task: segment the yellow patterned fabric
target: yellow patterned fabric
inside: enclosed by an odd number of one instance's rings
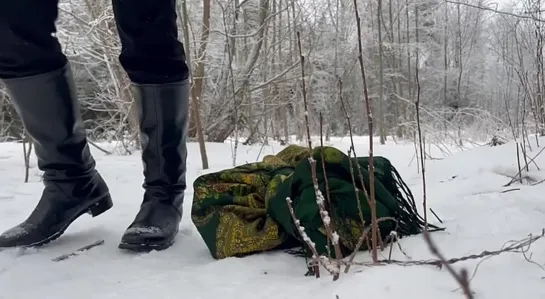
[[[192,209],[192,219],[201,234],[213,257],[219,259],[275,249],[288,241],[290,237],[280,227],[267,213],[267,198],[276,193],[276,184],[270,184],[275,176],[286,177],[293,173],[295,165],[301,158],[308,155],[308,149],[300,147],[288,147],[275,156],[271,155],[264,157],[262,162],[253,163],[222,171],[201,176],[194,183],[194,199]]]

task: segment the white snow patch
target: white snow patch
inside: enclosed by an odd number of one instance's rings
[[[409,267],[387,266],[367,268],[352,267],[350,274],[342,274],[336,283],[322,271],[322,280],[303,276],[306,271],[304,259],[280,251],[218,261],[213,259],[190,219],[193,180],[200,174],[231,167],[231,160],[224,155],[231,152],[229,142],[225,144],[207,144],[211,170],[201,170],[198,144],[189,144],[188,186],[181,231],[173,247],[168,250],[138,255],[123,252],[116,248],[125,229],[135,217],[142,199],[142,173],[140,156],[136,153],[130,156],[105,156],[93,148],[99,170],[109,184],[114,201],[114,208],[97,218],[82,217],[72,225],[62,237],[46,246],[35,249],[16,249],[0,251],[0,298],[51,299],[73,298],[84,299],[131,298],[258,299],[334,299],[337,294],[340,299],[378,298],[463,299],[455,282],[445,270],[425,266]],[[427,161],[428,204],[444,222],[447,231],[431,234],[445,256],[450,258],[499,249],[507,240],[522,239],[531,233],[538,234],[545,225],[545,183],[532,186],[515,183],[508,187],[503,187],[518,170],[514,144],[497,147],[484,147],[457,153],[443,160]],[[545,299],[545,272],[537,265],[528,263],[521,254],[505,254],[483,261],[470,285],[479,299]],[[36,205],[42,189],[38,170],[33,166],[29,183],[24,183],[23,161],[20,144],[0,144],[0,187],[0,231],[8,229],[24,220]],[[415,147],[411,144],[398,145],[391,143],[380,145],[377,141],[374,155],[384,155],[392,161],[410,187],[420,209],[422,194],[420,174],[416,171],[416,161],[411,162]],[[237,161],[253,162],[269,153],[276,153],[283,148],[272,142],[270,146],[239,146]],[[432,258],[421,235],[400,240],[404,251],[414,260]],[[61,262],[52,262],[51,259],[102,239],[105,244]],[[539,265],[545,264],[545,241],[537,241],[527,254]],[[367,137],[356,138],[356,153],[361,155],[367,152]],[[334,139],[331,143],[346,152],[351,144],[348,138]],[[455,269],[468,268],[470,275],[480,261],[474,260],[454,265]],[[536,179],[545,178],[545,171],[538,171],[532,164],[529,174]],[[395,245],[392,258],[407,259]],[[538,166],[545,170],[545,155],[535,159]],[[361,253],[356,259],[370,261],[369,253]],[[534,144],[531,158],[540,150]],[[431,152],[432,157],[441,157],[441,152]],[[382,259],[388,257],[388,250],[380,254]],[[430,220],[435,221],[434,215],[427,213]]]

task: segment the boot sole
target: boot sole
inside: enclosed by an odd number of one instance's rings
[[[57,239],[62,236],[68,227],[76,220],[85,213],[89,213],[93,218],[98,216],[109,210],[109,209],[113,207],[113,202],[110,195],[106,195],[92,204],[83,209],[76,216],[69,220],[65,226],[64,226],[58,231],[52,235],[45,239],[28,245],[20,246],[24,248],[37,247],[45,245]]]
[[[126,243],[120,243],[117,248],[121,249],[136,252],[149,252],[154,250],[159,251],[161,251],[167,249],[173,245],[175,241],[170,241],[172,242],[161,244],[148,244]]]

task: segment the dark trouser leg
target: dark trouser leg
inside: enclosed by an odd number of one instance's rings
[[[1,0],[0,6],[0,79],[17,78],[41,74],[62,68],[68,61],[61,51],[61,47],[56,39],[52,35],[56,32],[55,23],[58,14],[57,5],[59,0],[23,0],[11,1]]]
[[[72,74],[58,42],[52,35],[55,31],[54,23],[57,16],[57,0],[16,0],[18,1],[0,1],[0,81],[5,87],[28,133],[33,139],[39,168],[44,172],[43,182],[45,186],[42,196],[33,212],[24,222],[0,235],[0,247],[35,246],[44,244],[60,236],[73,221],[85,212],[90,212],[94,217],[111,208],[112,204],[107,186],[95,169],[95,162],[91,155],[87,144],[85,131],[80,114]]]
[[[131,81],[138,84],[162,84],[182,81],[188,78],[188,68],[185,62],[185,55],[182,43],[178,39],[176,23],[176,0],[113,0],[113,8],[122,45],[122,50],[119,58]]]
[[[137,250],[165,249],[173,244],[182,215],[182,207],[186,185],[187,136],[189,99],[188,72],[183,47],[177,37],[175,0],[113,0],[113,7],[122,44],[121,62],[132,82],[132,90],[139,109],[140,131],[143,163],[144,167],[144,199],[139,212],[123,236],[119,248]]]

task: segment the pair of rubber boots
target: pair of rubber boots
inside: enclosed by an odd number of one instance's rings
[[[39,169],[43,171],[43,182],[45,186],[42,196],[36,207],[25,221],[0,235],[0,248],[27,247],[43,245],[61,236],[71,223],[83,214],[88,213],[95,217],[109,210],[113,205],[109,189],[101,176],[95,169],[95,161],[90,152],[76,94],[76,89],[70,66],[66,64],[64,68],[49,73],[23,78],[1,80],[7,91],[28,133],[33,139]],[[188,81],[167,84],[147,85],[131,84],[132,92],[138,107],[142,158],[144,169],[144,198],[137,216],[122,237],[119,248],[137,251],[162,250],[173,244],[182,216],[182,207],[186,185],[187,130],[188,124]]]

